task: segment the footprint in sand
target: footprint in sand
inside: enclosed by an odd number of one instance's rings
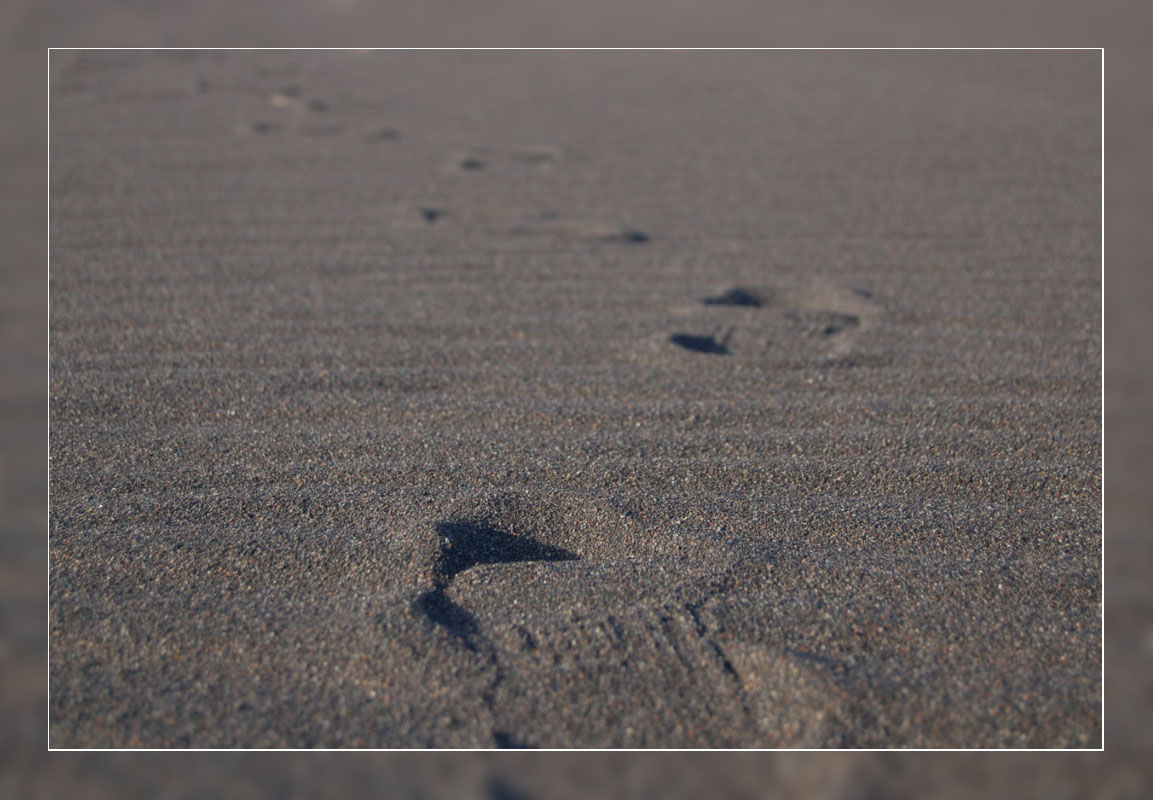
[[[573,155],[558,147],[546,146],[503,149],[485,146],[481,146],[466,150],[454,157],[451,163],[452,169],[465,172],[486,172],[519,171],[530,169],[549,171],[565,160],[574,159]]]
[[[410,611],[429,636],[426,645],[455,663],[490,716],[491,742],[496,747],[561,746],[589,735],[579,727],[561,727],[524,687],[547,687],[593,697],[611,685],[615,702],[585,710],[594,728],[616,731],[618,745],[638,744],[618,724],[621,715],[645,715],[662,710],[661,697],[679,697],[671,723],[683,724],[674,740],[687,746],[831,746],[841,733],[841,696],[817,668],[789,655],[786,644],[746,619],[746,593],[757,594],[774,573],[778,559],[758,542],[737,534],[720,539],[711,524],[698,529],[678,512],[674,524],[663,510],[618,505],[578,493],[514,491],[470,498],[433,525],[422,572],[430,578],[408,599]]]
[[[557,215],[528,218],[508,229],[508,234],[514,236],[547,238],[556,241],[580,241],[630,245],[645,245],[653,239],[649,234],[639,229],[625,225],[615,225],[586,220],[561,217]]]
[[[391,127],[385,127],[371,132],[367,137],[369,142],[379,142],[398,141],[402,139],[402,133],[399,129]]]
[[[527,246],[567,246],[579,243],[636,246],[648,244],[653,238],[647,233],[635,227],[566,217],[554,211],[496,206],[470,206],[452,207],[431,202],[423,205],[395,204],[378,208],[382,221],[387,227],[403,230],[433,226],[450,228],[454,234],[500,239],[509,244],[522,242]]]
[[[853,353],[859,336],[879,318],[882,309],[866,289],[826,283],[815,283],[806,285],[780,286],[728,286],[700,298],[692,306],[676,310],[681,322],[679,328],[667,337],[667,343],[689,353],[740,358],[768,359],[807,363],[815,359],[844,358]]]
[[[239,132],[246,133],[265,134],[280,130],[301,134],[305,136],[324,138],[338,136],[346,132],[346,125],[332,112],[340,110],[334,103],[322,97],[307,96],[299,83],[280,86],[265,96],[264,104],[267,109],[264,113],[274,118],[275,122],[264,119],[251,123]],[[369,142],[396,141],[401,138],[401,131],[392,127],[384,127],[368,133],[365,138]]]
[[[276,132],[281,128],[277,124],[262,120],[257,120],[237,128],[236,133],[241,136],[253,135],[260,136],[268,135]]]
[[[506,240],[519,239],[534,247],[543,242],[559,245],[577,242],[635,245],[643,245],[653,241],[650,234],[636,227],[580,217],[570,217],[548,209],[482,206],[453,209],[451,217],[459,232],[500,237]],[[527,171],[547,172],[568,162],[584,160],[584,156],[556,146],[508,148],[478,146],[457,154],[448,164],[449,171],[466,173],[523,174]],[[426,222],[433,223],[449,215],[445,209],[431,218],[421,209]]]
[[[508,564],[539,561],[565,561],[578,560],[579,556],[566,549],[503,530],[484,520],[463,520],[456,519],[438,523],[435,530],[441,538],[441,547],[433,567],[433,586],[417,598],[416,608],[428,619],[445,630],[468,649],[475,652],[483,647],[480,629],[473,615],[449,597],[447,589],[457,575],[481,564]]]
[[[512,569],[512,579],[524,574],[524,565],[536,562],[577,562],[589,557],[592,562],[602,562],[606,558],[634,558],[649,551],[653,545],[622,510],[592,502],[568,493],[506,492],[472,498],[456,506],[446,518],[432,526],[439,548],[429,553],[431,584],[414,599],[413,610],[449,633],[453,640],[476,652],[487,647],[472,614],[463,607],[464,599],[480,588],[470,581],[476,569],[481,586]]]
[[[301,86],[297,84],[292,84],[271,92],[266,99],[267,105],[278,110],[303,115],[309,114],[320,115],[328,113],[332,107],[329,101],[319,97],[305,97]]]

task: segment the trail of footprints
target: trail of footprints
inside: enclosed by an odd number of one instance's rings
[[[842,359],[853,354],[855,341],[874,323],[882,310],[866,289],[829,284],[769,286],[727,285],[687,306],[675,309],[675,329],[662,338],[662,346],[690,357],[722,357],[766,360],[778,363],[808,363],[824,359]],[[568,242],[641,247],[651,241],[651,235],[637,228],[566,217],[554,211],[489,205],[453,207],[439,204],[402,204],[381,209],[382,222],[392,228],[411,231],[448,228],[453,235],[498,237],[503,239],[558,244]],[[464,176],[493,174],[544,175],[584,157],[557,147],[497,148],[483,145],[460,152],[447,159],[446,169]],[[312,136],[331,136],[344,133],[344,124],[330,117],[334,106],[323,98],[307,96],[299,84],[287,84],[267,95],[267,107],[283,114],[282,121],[257,120],[247,130],[262,137],[288,128]],[[399,142],[404,136],[396,127],[381,127],[366,134],[370,143]]]
[[[402,230],[426,226],[448,227],[458,234],[477,234],[519,239],[561,242],[568,241],[631,245],[641,245],[651,241],[648,233],[630,226],[607,224],[594,220],[568,218],[553,211],[492,206],[450,207],[430,203],[393,206],[381,209],[382,222],[389,227]],[[263,110],[257,117],[235,130],[239,136],[272,137],[286,134],[313,137],[334,137],[353,133],[340,117],[340,104],[307,93],[299,82],[279,84],[263,95]],[[586,156],[559,147],[547,146],[509,147],[477,146],[452,155],[445,163],[446,174],[468,178],[510,174],[520,179],[536,175],[542,178],[567,164],[583,161]],[[384,146],[404,140],[403,130],[393,126],[382,126],[358,133],[369,146]],[[209,91],[209,84],[202,82],[201,91]]]
[[[761,644],[718,639],[707,615],[708,596],[693,602],[660,602],[617,614],[602,613],[536,630],[505,621],[486,626],[477,612],[460,599],[454,585],[474,570],[520,568],[552,562],[581,562],[586,551],[631,562],[658,557],[647,538],[602,509],[519,499],[507,494],[454,514],[433,526],[439,544],[429,566],[430,584],[412,600],[411,609],[448,645],[468,655],[489,678],[483,699],[493,717],[492,745],[504,747],[551,743],[523,741],[501,721],[530,718],[539,710],[515,707],[523,702],[504,688],[513,675],[549,676],[560,692],[607,668],[635,684],[622,702],[658,706],[660,689],[649,686],[644,670],[630,663],[630,652],[650,652],[665,674],[682,683],[683,714],[717,744],[741,730],[767,746],[824,745],[834,741],[841,711],[838,690],[813,673],[798,682],[796,660]],[[881,310],[866,290],[834,285],[801,286],[726,286],[676,311],[677,326],[662,345],[687,357],[812,359],[848,355],[857,336],[871,325]],[[637,246],[649,243],[651,235],[637,228],[566,218],[556,212],[491,206],[458,208],[427,204],[386,208],[385,223],[400,228],[452,226],[458,233]],[[348,133],[326,99],[307,96],[298,84],[288,84],[266,95],[266,112],[238,132],[266,137],[286,132],[325,138]],[[581,156],[550,147],[503,149],[480,146],[452,156],[446,169],[463,175],[548,173]],[[401,129],[382,126],[363,134],[370,146],[402,141]],[[714,705],[734,702],[744,709],[741,720],[715,719]],[[788,704],[769,702],[768,698],[787,698]]]

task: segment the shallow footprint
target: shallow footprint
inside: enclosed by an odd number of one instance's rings
[[[473,172],[532,169],[549,170],[566,156],[561,148],[547,146],[512,148],[504,149],[485,146],[480,146],[467,150],[454,158],[453,165],[455,169],[466,172]]]
[[[728,285],[701,297],[693,304],[676,309],[682,328],[667,338],[680,349],[699,353],[771,360],[797,364],[847,356],[853,352],[858,335],[868,329],[880,315],[881,309],[867,290],[829,283],[814,283],[806,285],[761,286]],[[701,332],[728,328],[724,338]]]
[[[370,142],[397,141],[402,140],[402,132],[396,128],[387,127],[372,132],[367,137]]]
[[[543,235],[561,239],[573,239],[594,242],[640,245],[649,243],[653,238],[647,233],[631,226],[620,226],[576,219],[566,219],[554,218],[534,227],[521,227],[516,233]]]
[[[548,242],[553,246],[564,246],[565,242],[633,246],[643,245],[652,241],[652,237],[640,229],[626,225],[616,225],[565,217],[553,210],[481,205],[450,207],[436,204],[431,200],[425,205],[394,204],[378,208],[382,218],[389,227],[405,229],[443,223],[450,224],[453,231],[464,234],[524,240],[536,247],[541,241]]]
[[[255,135],[256,136],[263,136],[277,132],[280,127],[274,123],[261,120],[257,120],[241,126],[236,129],[236,133],[241,136]]]

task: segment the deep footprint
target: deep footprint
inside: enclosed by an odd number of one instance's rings
[[[494,563],[512,563],[534,561],[554,561],[577,560],[578,556],[568,550],[500,530],[484,522],[462,521],[445,521],[436,526],[437,533],[442,537],[442,547],[438,565],[440,571],[449,581],[459,573],[476,565]]]
[[[543,543],[498,529],[487,523],[468,520],[449,520],[437,524],[436,531],[441,538],[441,548],[434,565],[432,587],[417,598],[415,608],[428,619],[439,626],[474,652],[479,648],[480,629],[473,615],[450,599],[447,594],[448,586],[458,574],[480,564],[502,564],[538,561],[561,561],[578,560],[580,556],[563,548]]]
[[[447,596],[446,587],[436,587],[424,593],[417,598],[415,608],[433,623],[445,629],[454,639],[460,641],[470,652],[477,652],[481,644],[480,635],[480,628],[474,616]]]

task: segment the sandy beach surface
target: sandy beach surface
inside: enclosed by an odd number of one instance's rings
[[[1100,56],[1099,52],[55,52],[51,58],[50,743],[53,747],[1099,747],[1101,743],[1101,333]]]

